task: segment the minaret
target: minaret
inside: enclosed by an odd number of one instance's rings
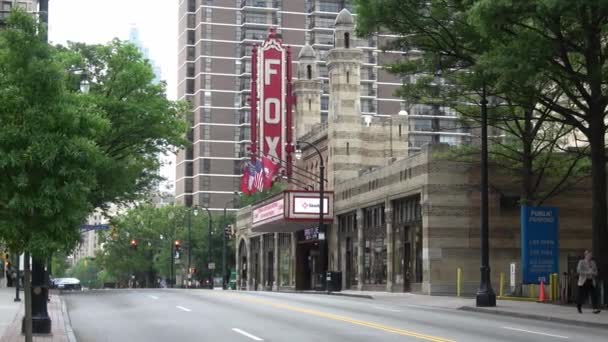
[[[343,9],[338,15],[335,22],[334,48],[328,53],[328,61],[330,96],[328,123],[328,136],[330,144],[330,151],[331,165],[328,171],[334,174],[334,184],[358,176],[359,171],[362,167],[362,151],[364,147],[361,140],[362,120],[360,109],[360,73],[362,57],[362,51],[354,46],[354,20],[352,15],[347,9]]]
[[[297,79],[294,83],[294,93],[296,100],[295,116],[296,118],[296,139],[311,131],[312,127],[321,122],[320,101],[322,90],[322,83],[318,77],[317,56],[315,51],[311,46],[307,44],[301,50],[298,56],[299,66],[298,68]]]

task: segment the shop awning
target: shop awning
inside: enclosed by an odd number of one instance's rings
[[[294,232],[318,225],[319,219],[319,211],[320,205],[319,192],[309,191],[285,191],[252,207],[252,232]],[[329,224],[333,223],[333,192],[324,192],[324,223]]]

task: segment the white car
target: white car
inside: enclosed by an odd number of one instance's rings
[[[75,278],[57,278],[53,280],[53,284],[57,289],[64,290],[81,290],[81,287],[80,280]]]

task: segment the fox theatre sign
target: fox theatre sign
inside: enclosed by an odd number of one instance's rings
[[[292,119],[292,83],[291,52],[289,47],[283,46],[282,41],[272,28],[268,37],[261,47],[254,46],[252,56],[251,105],[251,137],[252,141],[251,150],[253,157],[260,156],[268,156],[279,162],[290,172],[291,164],[291,157],[290,152],[293,138]]]

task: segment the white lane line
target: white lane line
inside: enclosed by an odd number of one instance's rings
[[[503,329],[518,331],[523,332],[540,335],[559,338],[565,339],[567,339],[570,337],[565,336],[552,334],[534,331],[510,327],[503,327]]]
[[[393,312],[401,312],[401,310],[392,309],[378,306],[372,306],[375,308],[381,310]]]
[[[176,308],[180,309],[187,312],[191,312],[193,310],[184,307],[182,306],[176,306]]]
[[[232,328],[233,331],[240,334],[250,338],[256,341],[262,341],[264,340],[260,338],[244,331],[240,329],[236,328]]]
[[[147,295],[149,298],[157,300],[159,299],[159,297],[151,295]]]

